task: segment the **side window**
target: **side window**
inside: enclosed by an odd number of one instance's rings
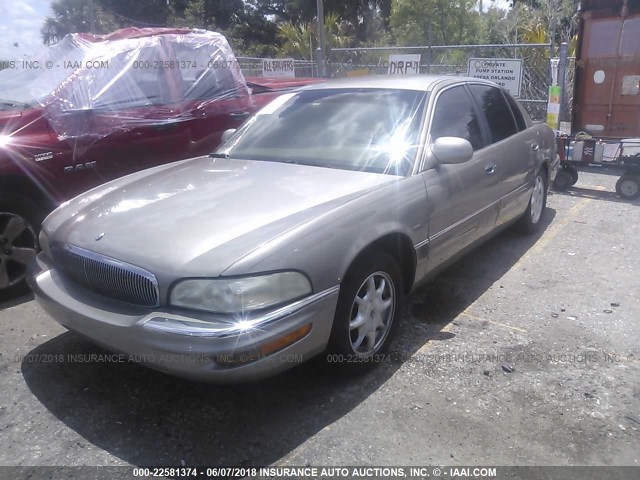
[[[92,69],[86,69],[80,73],[78,82],[72,93],[74,105],[91,106],[97,108],[133,108],[166,103],[169,91],[165,72],[161,69],[133,67],[138,63],[145,66],[152,65],[162,60],[159,49],[152,47],[145,47],[138,51],[134,49],[117,54],[109,59],[108,68]]]
[[[506,98],[508,102],[516,122],[517,127],[519,131],[526,130],[527,126],[521,109],[517,102],[511,95],[503,93]]]
[[[484,147],[480,126],[472,101],[464,87],[454,87],[445,91],[438,97],[434,113],[430,132],[432,142],[438,138],[448,136],[464,138],[470,142],[474,151]]]
[[[517,128],[510,109],[500,89],[494,87],[475,84],[477,85],[470,85],[470,89],[480,108],[483,112],[487,120],[492,139],[492,143],[498,142],[518,132]]]
[[[236,97],[236,82],[233,76],[232,68],[233,64],[232,60],[226,61],[225,57],[217,47],[208,45],[203,46],[187,43],[173,42],[172,47],[179,65],[183,81],[183,95],[185,100],[213,100]]]

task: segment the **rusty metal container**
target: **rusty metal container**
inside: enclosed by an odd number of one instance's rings
[[[640,0],[582,0],[580,9],[579,42],[576,54],[576,73],[572,131],[585,131],[597,137],[620,138],[640,137]]]

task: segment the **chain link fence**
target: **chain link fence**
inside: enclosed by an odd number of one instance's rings
[[[473,58],[494,59],[522,59],[522,79],[519,100],[534,120],[542,121],[546,119],[546,113],[550,80],[550,71],[549,60],[550,44],[536,44],[468,45],[397,47],[341,48],[335,48],[326,53],[325,76],[331,78],[339,78],[360,75],[387,75],[389,70],[389,56],[396,54],[420,54],[419,74],[467,75],[469,59]],[[262,58],[254,57],[236,57],[245,76],[252,77],[262,76]],[[318,77],[317,62],[308,60],[294,60],[295,77]],[[565,105],[572,104],[567,95]]]
[[[564,82],[564,90],[563,99],[561,107],[561,120],[564,122],[573,122],[572,112],[574,96],[574,87],[576,72],[576,57],[568,57],[565,77]]]
[[[421,54],[419,74],[467,75],[469,58],[504,59],[522,59],[522,81],[519,99],[534,120],[545,120],[550,75],[549,68],[549,58],[550,44],[506,44],[504,45],[468,45],[405,47],[386,47],[334,49],[329,53],[327,65],[327,75],[333,78],[362,74],[387,74],[389,66],[389,54]]]

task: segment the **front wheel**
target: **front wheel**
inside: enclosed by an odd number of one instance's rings
[[[38,252],[38,242],[37,233],[44,215],[40,211],[35,204],[26,199],[6,198],[0,195],[0,292],[7,291],[11,288],[20,289],[26,288],[25,280],[28,265]]]
[[[546,208],[547,192],[547,178],[544,170],[540,170],[536,176],[532,193],[529,203],[525,212],[519,221],[518,226],[521,231],[528,234],[534,233],[538,231]]]
[[[352,373],[359,373],[374,365],[388,347],[402,308],[403,286],[401,271],[395,259],[385,251],[372,250],[357,260],[348,271],[342,284],[326,357],[341,371]]]
[[[630,199],[634,199],[640,197],[640,176],[632,174],[627,173],[620,177],[616,184],[616,191],[621,198]]]

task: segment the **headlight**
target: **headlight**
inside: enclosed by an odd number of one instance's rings
[[[170,305],[222,313],[240,313],[270,307],[300,298],[312,292],[310,282],[303,274],[296,272],[282,272],[250,277],[210,279],[191,279],[183,280],[176,284],[171,292]]]

